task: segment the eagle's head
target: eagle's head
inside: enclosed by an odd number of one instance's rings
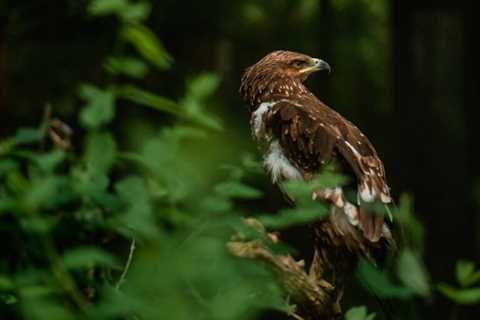
[[[310,74],[316,71],[325,70],[330,71],[330,66],[325,61],[300,53],[288,51],[275,51],[268,54],[255,64],[248,68],[246,70],[242,77],[240,91],[245,101],[254,109],[262,102],[269,101],[276,97],[280,98],[305,93],[306,89],[302,84]]]

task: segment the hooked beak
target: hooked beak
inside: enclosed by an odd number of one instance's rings
[[[331,69],[330,65],[326,62],[320,59],[312,58],[313,65],[308,67],[301,70],[300,69],[300,73],[311,73],[317,71],[327,70],[330,75]]]

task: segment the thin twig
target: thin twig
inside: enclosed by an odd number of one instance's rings
[[[130,245],[129,255],[122,273],[115,287],[118,291],[120,288],[120,287],[125,280],[127,274],[130,267],[131,263],[133,259],[133,254],[136,247],[136,243],[135,238],[133,238]]]

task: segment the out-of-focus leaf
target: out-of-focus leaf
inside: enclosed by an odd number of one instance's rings
[[[134,204],[140,202],[149,202],[149,194],[144,182],[141,178],[134,176],[122,180],[116,183],[115,188],[116,190],[123,200],[130,204]]]
[[[109,184],[109,180],[108,176],[104,173],[100,173],[94,174],[93,172],[86,169],[82,166],[77,166],[72,169],[71,178],[72,176],[72,185],[74,189],[78,194],[91,198],[99,195],[105,192]]]
[[[153,214],[148,191],[143,180],[138,177],[133,176],[124,179],[116,183],[115,188],[116,191],[126,204],[126,211],[119,217],[117,222],[122,224],[117,226],[128,236],[132,236],[130,231],[133,230],[135,235],[140,235],[148,237],[153,237],[158,234]]]
[[[222,196],[218,196],[212,195],[210,196],[204,197],[199,204],[199,207],[202,211],[212,213],[222,212],[226,212],[233,209],[233,202],[228,199],[224,199],[226,198]]]
[[[66,251],[63,257],[63,262],[66,268],[71,269],[76,269],[88,267],[99,266],[103,266],[113,268],[120,268],[120,265],[112,255],[105,251],[97,248],[91,247],[78,247],[73,249]]]
[[[219,79],[216,75],[205,73],[194,78],[187,84],[187,92],[184,98],[180,100],[180,104],[184,109],[186,118],[208,128],[215,130],[222,130],[221,121],[208,111],[205,105],[206,103],[206,99],[212,96],[219,84]]]
[[[135,24],[130,24],[125,26],[121,32],[123,38],[134,46],[143,57],[161,70],[169,69],[173,60],[166,50],[163,45],[153,32],[150,29],[143,25]]]
[[[15,135],[15,143],[19,145],[24,144],[36,143],[42,140],[44,136],[44,132],[40,129],[30,128],[22,128],[18,129]]]
[[[117,150],[116,144],[111,134],[106,132],[104,133],[92,133],[87,136],[86,147],[84,158],[84,160],[88,170],[92,172],[92,175],[99,174],[104,174],[108,172],[111,168],[116,158]]]
[[[0,275],[0,291],[5,291],[10,290],[14,288],[14,283],[9,277],[4,275]]]
[[[16,170],[11,170],[6,176],[6,180],[5,184],[7,188],[16,193],[23,193],[27,191],[31,186],[31,183],[20,171]]]
[[[96,202],[105,204],[110,201],[107,191],[110,182],[108,174],[115,161],[117,153],[117,149],[116,144],[111,134],[106,132],[91,133],[87,136],[85,150],[82,164],[74,166],[71,171],[72,185],[76,193],[87,199],[92,199]]]
[[[447,297],[453,301],[459,304],[466,305],[472,305],[480,303],[480,287],[469,288],[465,289],[458,289],[450,286],[446,284],[438,284],[438,290]]]
[[[297,202],[303,203],[312,201],[312,193],[320,189],[327,188],[333,188],[338,187],[346,183],[347,179],[346,177],[336,174],[331,171],[334,169],[326,168],[322,173],[316,176],[310,181],[295,180],[285,181],[281,186],[286,192],[290,196]]]
[[[368,315],[366,306],[357,306],[359,307],[354,307],[349,309],[345,314],[345,320],[373,320],[375,317],[375,313]]]
[[[411,289],[416,293],[421,296],[425,297],[429,296],[431,291],[429,281],[429,277],[425,268],[425,267],[419,257],[415,253],[408,249],[404,249],[401,253],[398,260],[397,269],[397,274],[399,278],[403,283],[407,287]]]
[[[306,207],[302,206],[297,208],[291,209],[287,209],[281,210],[279,214],[273,215],[263,215],[257,218],[259,219],[265,227],[273,229],[280,229],[295,225],[302,225],[310,223],[321,219],[327,216],[329,211],[326,207],[319,203],[311,206]]]
[[[0,302],[1,300],[4,304],[9,305],[15,304],[18,302],[18,298],[14,295],[12,294],[6,293],[4,294],[0,294]]]
[[[80,111],[80,123],[87,128],[97,128],[110,122],[114,116],[114,110],[115,98],[110,90],[103,90],[89,84],[85,84],[80,87],[79,95],[86,101],[86,106]]]
[[[122,10],[120,13],[123,20],[127,22],[133,22],[133,23],[142,21],[146,19],[150,15],[151,9],[151,5],[150,3],[145,1],[140,1],[142,2],[130,3],[129,2],[128,7],[126,10]]]
[[[18,169],[18,163],[10,159],[1,159],[0,162],[0,178],[8,172],[16,169],[17,167]]]
[[[47,172],[51,172],[58,166],[63,162],[66,156],[64,151],[59,149],[57,149],[49,153],[37,155],[34,159],[35,163],[43,170]]]
[[[65,320],[73,320],[77,318],[66,308],[60,301],[56,301],[52,298],[46,297],[25,297],[25,294],[22,294],[21,300],[22,312],[24,315],[25,319],[38,320],[46,319]]]
[[[313,191],[312,187],[308,182],[297,180],[289,180],[291,181],[286,181],[281,184],[281,189],[287,194],[294,199],[296,203],[307,203],[312,202],[312,191]]]
[[[88,10],[91,15],[95,15],[100,16],[104,15],[115,14],[125,9],[129,1],[125,0],[92,0],[89,5]]]
[[[471,261],[466,261],[462,260],[457,262],[456,267],[456,276],[457,280],[462,287],[468,287],[474,284],[479,281],[480,281],[480,271],[475,269],[475,263]]]
[[[94,16],[115,15],[125,22],[139,22],[145,20],[149,15],[151,10],[151,6],[149,2],[142,1],[133,3],[127,0],[92,0],[88,8],[89,13]]]
[[[144,78],[148,72],[148,66],[141,60],[131,57],[109,57],[104,67],[111,73],[114,74],[122,74],[133,78],[140,79]]]
[[[302,20],[306,20],[314,18],[318,16],[319,8],[320,4],[318,1],[314,0],[301,0],[299,5],[298,8],[300,15],[299,15]]]
[[[217,193],[226,197],[246,199],[253,199],[261,197],[262,193],[258,190],[242,183],[234,181],[223,182],[219,184],[214,188]]]
[[[209,97],[214,94],[218,87],[220,83],[218,76],[210,73],[204,73],[197,76],[190,81],[187,86],[187,91],[186,95],[191,98],[203,100]]]
[[[391,298],[406,299],[411,298],[414,293],[410,288],[403,287],[399,285],[394,284],[386,272],[378,269],[366,261],[362,261],[358,266],[357,275],[360,280],[361,284],[366,284],[366,289],[371,290],[381,298]]]
[[[48,177],[37,178],[32,181],[31,186],[24,196],[22,202],[22,207],[30,211],[34,211],[43,208],[52,208],[67,201],[70,196],[67,177],[63,176],[46,176]]]
[[[413,248],[421,252],[423,251],[424,243],[424,230],[422,225],[419,220],[415,217],[413,207],[413,202],[410,196],[402,194],[399,201],[399,205],[395,208],[394,207],[392,215],[395,220],[398,223],[402,225],[404,235],[403,239],[408,246]]]
[[[6,154],[10,152],[15,146],[15,139],[13,138],[6,138],[8,139],[1,140],[0,143],[0,155]]]
[[[329,165],[322,170],[320,174],[316,175],[310,182],[312,188],[316,190],[320,188],[332,188],[341,186],[347,184],[349,181],[347,177],[342,175],[338,173],[333,165]]]
[[[57,220],[53,218],[49,217],[31,216],[26,216],[26,217],[21,218],[20,223],[23,229],[24,230],[28,232],[35,233],[46,234],[55,224]]]
[[[268,16],[265,11],[258,3],[250,2],[245,2],[242,7],[242,11],[241,13],[245,20],[249,22],[249,24],[258,24],[266,20]]]
[[[116,88],[116,94],[120,97],[145,106],[151,107],[159,111],[170,113],[177,116],[181,116],[182,111],[179,105],[175,102],[171,100],[166,98],[147,91],[130,85],[127,85]]]

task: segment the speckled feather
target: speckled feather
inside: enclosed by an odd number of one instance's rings
[[[344,203],[352,205],[345,200],[344,196],[322,190],[313,194],[336,205],[329,219],[317,223],[315,229],[317,235],[323,235],[322,241],[330,245],[345,246],[350,251],[362,254],[371,258],[371,249],[383,246],[379,241],[382,237],[389,241],[392,237],[382,217],[366,213],[360,203],[377,201],[387,204],[391,202],[383,164],[371,142],[357,127],[322,102],[309,91],[303,83],[308,74],[300,71],[292,66],[292,61],[313,59],[306,55],[287,51],[277,51],[268,55],[246,70],[243,76],[240,91],[245,101],[249,104],[252,115],[252,127],[256,138],[262,145],[266,145],[267,154],[271,143],[279,144],[286,160],[286,167],[292,166],[296,168],[304,180],[308,180],[326,164],[332,161],[339,163],[342,169],[342,174],[350,175],[357,183],[357,190],[359,202],[355,207],[354,218],[350,220],[347,214],[339,215]],[[293,179],[297,176],[292,174],[281,177],[285,179]],[[271,178],[276,182],[281,174]],[[348,226],[343,221],[349,221]]]

